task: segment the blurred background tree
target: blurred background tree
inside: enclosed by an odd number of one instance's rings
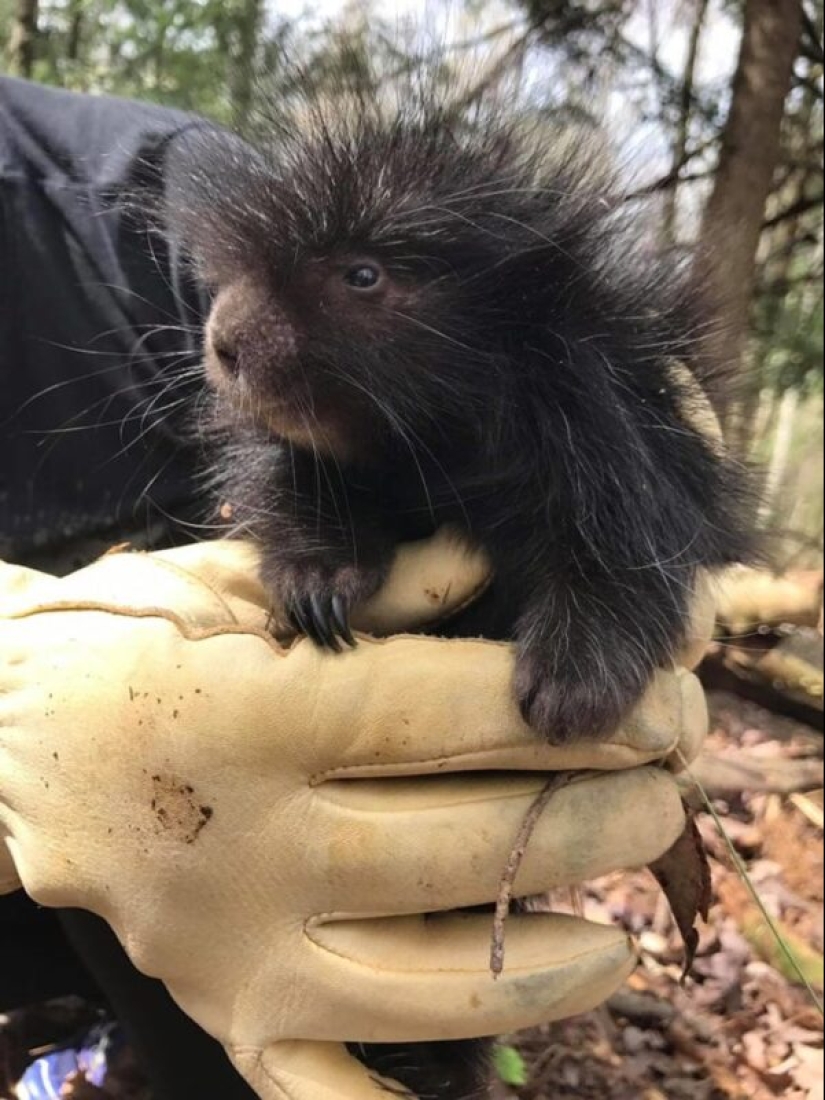
[[[0,0],[0,56],[9,72],[70,88],[140,97],[204,113],[229,124],[244,125],[254,106],[259,76],[277,93],[288,94],[300,63],[301,78],[322,87],[343,64],[354,81],[379,79],[414,68],[422,58],[438,53],[439,71],[448,84],[460,69],[468,100],[484,94],[512,103],[515,97],[551,119],[605,125],[616,156],[635,172],[632,200],[647,206],[658,220],[663,247],[715,256],[707,276],[726,312],[721,354],[742,368],[726,412],[730,435],[769,469],[765,520],[786,534],[781,551],[788,564],[811,564],[822,555],[823,263],[823,0],[449,0],[398,0],[395,6],[371,0],[48,0]]]

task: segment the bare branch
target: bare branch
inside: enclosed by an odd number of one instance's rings
[[[679,118],[676,137],[673,148],[673,156],[671,172],[673,179],[673,188],[667,204],[665,216],[665,238],[671,241],[675,239],[678,208],[678,186],[681,180],[681,173],[686,157],[695,96],[696,73],[702,36],[706,22],[709,6],[709,0],[700,0],[691,32],[680,100]]]
[[[487,45],[523,28],[525,22],[521,17],[498,25],[490,30],[472,38],[451,44],[448,48],[452,52],[463,52]]]
[[[514,66],[523,59],[535,32],[533,27],[529,26],[525,32],[508,48],[502,56],[474,86],[464,95],[456,106],[460,109],[468,107],[484,96],[496,83],[504,77],[510,68]]]
[[[714,135],[691,150],[685,152],[679,164],[674,166],[666,175],[629,196],[631,200],[650,196],[657,193],[667,191],[681,184],[695,182],[709,178],[714,174],[713,169],[709,169],[687,175],[682,175],[683,170],[692,162],[713,148],[718,141],[718,135]]]
[[[820,30],[810,13],[803,4],[803,33],[801,47],[802,55],[817,64],[825,64],[825,50],[822,43]]]
[[[774,215],[765,221],[763,225],[763,230],[771,229],[787,221],[795,219],[823,205],[825,201],[825,195],[821,192],[815,196],[802,196],[790,206]]]
[[[825,89],[823,89],[822,80],[810,75],[801,73],[795,70],[793,76],[795,86],[806,90],[817,99],[821,101],[825,98]]]

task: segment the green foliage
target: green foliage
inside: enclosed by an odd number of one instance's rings
[[[761,361],[757,364],[758,378],[761,387],[779,393],[791,388],[800,390],[804,393],[821,392],[823,387],[823,298],[820,290],[807,286],[783,292],[779,289],[760,298],[756,306],[756,332],[757,348]]]
[[[262,35],[263,0],[116,0],[46,0],[41,4],[35,79],[73,89],[135,97],[200,112],[225,121],[233,120],[239,90],[237,72],[256,70],[266,44],[277,41],[283,33],[283,22],[268,27]],[[8,37],[14,6],[13,0],[0,0],[0,41]],[[251,51],[244,57],[244,37],[251,39]]]
[[[526,1064],[520,1053],[515,1048],[508,1046],[497,1046],[494,1055],[494,1063],[497,1076],[504,1084],[515,1087],[522,1087],[528,1084],[529,1079]]]
[[[13,0],[0,0],[0,44],[4,43],[8,36],[8,31],[11,21],[14,7]]]

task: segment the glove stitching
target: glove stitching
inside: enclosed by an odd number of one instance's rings
[[[244,1060],[249,1057],[253,1059],[252,1064],[244,1071],[243,1076],[249,1081],[250,1074],[254,1072],[263,1076],[277,1089],[280,1095],[285,1100],[290,1100],[291,1095],[272,1071],[268,1067],[264,1059],[262,1051],[256,1047],[241,1047],[231,1046],[231,1051],[238,1061]]]
[[[285,1100],[292,1100],[294,1093],[288,1090],[281,1082],[283,1070],[276,1076],[275,1071],[270,1070],[260,1049],[255,1047],[241,1047],[231,1046],[230,1049],[234,1058],[241,1059],[247,1056],[252,1056],[254,1062],[251,1068],[255,1070],[277,1089],[280,1095]],[[409,1097],[409,1100],[418,1100],[412,1093],[405,1091],[390,1091],[385,1083],[386,1079],[370,1074],[370,1080],[392,1095],[403,1097]],[[286,1074],[300,1083],[302,1079],[294,1074]]]
[[[16,621],[35,617],[41,614],[72,612],[98,612],[126,618],[158,618],[174,624],[186,640],[196,641],[214,638],[224,634],[256,637],[266,641],[275,652],[285,655],[297,646],[308,642],[306,638],[298,636],[285,645],[278,641],[270,632],[235,621],[210,627],[196,627],[176,613],[166,608],[149,606],[136,608],[92,600],[75,600],[57,600],[14,611],[3,617],[8,621]],[[482,646],[490,648],[500,648],[505,644],[484,639],[458,639],[402,633],[383,638],[357,631],[355,637],[359,642],[378,647],[391,644],[398,641],[415,642],[427,645],[439,644],[447,646]]]
[[[233,623],[237,623],[237,618],[223,595],[211,583],[195,573],[149,552],[133,551],[116,547],[102,556],[91,568],[109,560],[137,559],[150,564],[153,569],[160,568],[178,580],[184,580],[188,586],[195,586],[207,591],[219,605],[219,609],[227,615]],[[12,614],[7,617],[14,618],[23,617],[46,608],[53,609],[50,601],[46,604],[39,604],[32,610]],[[139,610],[112,604],[100,604],[108,610]],[[72,600],[54,601],[54,610],[63,610]],[[82,605],[87,601],[77,601],[76,605],[79,610],[91,609]],[[44,580],[55,581],[58,579],[44,574]],[[88,601],[97,605],[98,601]]]
[[[179,578],[183,578],[191,584],[193,583],[209,591],[219,603],[221,607],[231,618],[233,622],[237,623],[237,617],[231,609],[224,596],[208,581],[201,576],[161,557],[154,557],[149,553],[138,554],[145,560],[150,561],[153,566],[159,566],[167,572]]]
[[[454,809],[461,809],[479,805],[489,805],[511,802],[520,802],[539,793],[546,778],[546,773],[536,773],[535,786],[528,786],[530,771],[514,773],[512,777],[515,782],[521,777],[524,782],[524,790],[494,794],[492,788],[480,791],[471,798],[457,796],[450,801],[444,800],[433,802],[432,806],[416,808],[416,812],[423,813],[431,812],[440,813]],[[350,817],[359,816],[369,820],[375,815],[386,818],[394,813],[404,816],[410,811],[404,807],[399,807],[397,811],[384,805],[371,809],[367,806],[353,806],[344,798],[337,798],[327,792],[320,792],[316,797],[320,803],[337,810],[342,810]],[[598,776],[614,774],[611,772],[599,773]],[[479,773],[480,780],[483,773]]]
[[[285,655],[289,651],[283,647],[267,631],[245,625],[236,621],[209,627],[196,627],[171,610],[158,607],[133,608],[87,600],[64,600],[40,605],[11,613],[5,617],[8,622],[34,618],[42,614],[81,612],[94,612],[126,618],[143,619],[160,619],[168,622],[176,627],[186,641],[207,640],[225,635],[235,635],[259,638],[269,644],[270,648],[280,655]]]
[[[456,764],[456,774],[466,771],[468,762],[479,762],[505,754],[508,758],[507,770],[517,770],[527,772],[543,772],[551,769],[538,767],[534,761],[521,769],[515,769],[513,762],[514,756],[533,751],[529,746],[514,746],[503,743],[482,753],[450,754],[414,759],[395,765],[393,771],[387,764],[351,764],[309,776],[309,784],[313,787],[339,779],[358,778],[422,778],[422,776],[406,770],[444,764]],[[615,763],[598,767],[592,765],[587,769],[608,774],[630,770],[635,767],[645,767],[662,759],[661,751],[642,756],[638,748],[628,745],[615,744],[609,747],[618,758]],[[570,766],[569,762],[556,770],[580,770],[584,769]],[[670,749],[664,754],[666,758],[679,744],[677,738]],[[439,774],[448,775],[453,773],[443,770]],[[479,766],[477,770],[481,774],[485,769]]]

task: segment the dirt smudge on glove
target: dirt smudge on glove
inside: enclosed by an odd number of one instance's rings
[[[197,841],[201,833],[214,816],[213,808],[201,802],[194,787],[174,777],[156,774],[151,777],[153,792],[151,808],[156,824],[157,833],[170,835],[186,845],[192,845]]]

